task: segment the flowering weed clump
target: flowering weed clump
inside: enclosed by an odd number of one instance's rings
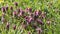
[[[59,30],[60,26],[60,8],[59,7],[60,5],[58,0],[16,0],[12,1],[14,0],[9,1],[11,0],[8,0],[4,1],[4,2],[0,4],[0,34],[60,34],[59,31],[60,33],[60,28]]]

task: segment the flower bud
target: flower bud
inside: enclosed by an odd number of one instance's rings
[[[32,8],[26,8],[27,13],[28,12],[32,12]]]
[[[8,10],[8,6],[6,6],[6,10]]]
[[[34,15],[39,16],[42,12],[40,10],[36,10],[34,13]]]
[[[32,13],[29,15],[32,17],[35,15]]]
[[[41,28],[36,28],[37,33],[40,34],[41,34],[42,30]]]
[[[14,31],[16,29],[16,25],[14,25],[13,27]]]
[[[35,21],[38,17],[39,16],[34,15],[34,19]]]
[[[13,16],[16,16],[17,14],[17,12],[15,10],[13,13]]]
[[[22,12],[19,12],[18,16],[20,16],[24,15],[24,11],[20,11]]]
[[[29,17],[27,16],[26,15],[25,19],[28,25],[29,24],[30,24],[33,19],[30,15]]]
[[[10,23],[7,22],[6,27],[9,31],[9,29]]]
[[[39,14],[39,12],[37,11],[35,11],[35,15],[38,16]]]
[[[6,11],[4,6],[3,8],[2,6],[2,12],[5,12]]]
[[[5,18],[3,16],[1,19],[3,25],[3,22],[5,22]]]
[[[43,25],[43,24],[42,20],[38,19],[37,18],[37,22],[42,25]]]
[[[10,10],[13,10],[13,7],[11,5]]]
[[[17,2],[13,3],[16,5],[14,6],[18,6],[18,3]]]
[[[21,9],[19,7],[18,12],[19,13]]]
[[[42,12],[41,17],[44,18],[46,17],[46,12]]]
[[[18,17],[22,16],[22,13],[20,13],[19,12]]]

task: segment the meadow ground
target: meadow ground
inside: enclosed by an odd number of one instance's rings
[[[60,0],[0,0],[0,34],[60,34]]]

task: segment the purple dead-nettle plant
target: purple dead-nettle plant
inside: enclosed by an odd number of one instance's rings
[[[16,25],[13,25],[13,29],[15,30],[16,29]]]
[[[38,27],[39,28],[36,28],[37,33],[40,34],[41,34],[42,30],[42,29]]]
[[[39,17],[35,15],[32,17],[34,17],[34,21],[35,20]]]
[[[33,21],[33,18],[30,16],[26,16],[25,19],[28,25],[29,24]]]
[[[26,8],[27,13],[28,12],[32,12],[32,8]]]
[[[31,22],[33,19],[30,15],[28,21],[29,22]]]
[[[6,10],[4,6],[1,8],[2,12],[6,12]]]
[[[20,12],[24,12],[23,11],[21,7],[18,9],[18,13]]]
[[[34,15],[34,20],[35,20],[40,16],[41,12],[39,10],[35,10]]]
[[[8,3],[5,8],[6,8],[6,12],[8,9]]]
[[[6,10],[8,10],[8,6],[6,6]]]
[[[34,17],[34,14],[32,13],[29,15],[32,17]]]
[[[14,2],[14,5],[17,6],[18,6],[18,2]]]
[[[18,13],[20,12],[21,8],[19,8],[17,9]]]
[[[21,12],[17,15],[20,16],[24,15],[24,12]]]
[[[41,17],[44,18],[46,17],[46,12],[42,12]]]
[[[24,15],[24,10],[20,9],[18,11],[18,16],[20,16]]]
[[[21,11],[18,15],[18,17],[22,16],[22,12]]]
[[[13,7],[11,5],[10,10],[13,10]]]
[[[31,14],[32,12],[32,8],[26,8],[25,11],[26,13]]]
[[[5,19],[2,15],[1,22],[2,20],[2,25],[5,21]]]
[[[6,29],[10,30],[9,29],[10,23],[8,21],[6,24]]]
[[[42,20],[40,19],[35,20],[38,21],[36,22],[42,25],[44,24]]]
[[[39,11],[37,10],[33,13],[37,16],[39,16]]]
[[[6,14],[4,13],[2,13],[2,18],[1,16],[2,25],[5,21],[6,23],[6,19],[4,18]]]
[[[13,11],[13,17],[17,15],[17,11]]]

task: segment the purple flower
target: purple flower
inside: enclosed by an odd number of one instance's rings
[[[10,23],[8,22],[7,21],[6,28],[9,30]]]
[[[35,11],[35,15],[38,16],[39,15],[39,11]]]
[[[35,15],[32,13],[29,15],[32,17]]]
[[[18,9],[18,16],[20,16],[24,15],[24,9],[23,11],[20,7],[20,9]]]
[[[34,13],[34,15],[39,16],[42,12],[40,10],[36,10]]]
[[[11,5],[10,10],[13,10],[13,7]]]
[[[17,15],[20,16],[24,15],[24,12],[21,12]]]
[[[25,11],[21,9],[23,8],[19,8],[18,11],[19,12],[23,12]]]
[[[22,8],[18,8],[18,12],[22,12],[23,11]]]
[[[19,12],[18,17],[23,15],[21,14],[23,13],[20,13]]]
[[[16,25],[13,25],[13,29],[15,30],[16,29]]]
[[[6,10],[8,10],[8,6],[6,6]]]
[[[17,12],[15,10],[13,13],[13,16],[16,16],[17,14]]]
[[[1,19],[3,25],[3,22],[5,22],[5,18],[3,16]]]
[[[32,23],[30,22],[34,19],[30,16],[26,16],[25,19],[27,23],[27,24]]]
[[[43,25],[43,24],[42,20],[38,19],[37,18],[37,22],[42,25]]]
[[[19,7],[18,12],[19,13],[21,9]]]
[[[34,15],[34,20],[35,20],[41,15],[41,11],[39,10],[35,10]]]
[[[2,12],[5,12],[6,11],[4,6],[3,8],[2,6]]]
[[[46,12],[42,12],[41,17],[44,18],[46,17]]]
[[[16,5],[14,6],[18,6],[18,3],[17,2],[13,3]]]
[[[26,8],[26,10],[25,8],[26,12],[32,12],[32,8]]]
[[[32,10],[32,8],[26,8],[26,10],[31,12]]]
[[[42,30],[41,28],[36,28],[37,33],[40,34],[41,34]]]
[[[35,20],[39,17],[35,15],[32,17],[34,17],[34,21]]]

